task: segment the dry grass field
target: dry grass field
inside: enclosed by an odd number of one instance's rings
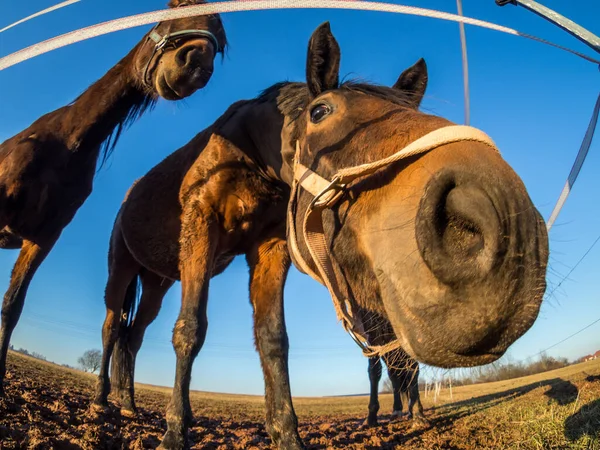
[[[415,428],[407,421],[391,419],[391,395],[381,395],[380,426],[367,429],[363,424],[367,411],[368,397],[295,398],[294,402],[299,418],[301,435],[309,449],[600,449],[600,359],[541,374],[507,381],[454,388],[451,402],[449,392],[443,390],[434,405],[431,397],[422,399],[431,426]],[[121,417],[116,407],[112,407],[108,414],[99,416],[89,411],[88,406],[95,380],[94,376],[10,352],[9,356],[7,396],[0,400],[0,449],[132,449],[155,448],[166,426],[163,416],[170,389],[145,385],[138,385],[139,416],[135,418]],[[262,422],[264,412],[262,397],[193,392],[191,398],[196,420],[191,433],[194,449],[264,449],[271,447]]]

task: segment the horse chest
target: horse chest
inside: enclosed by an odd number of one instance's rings
[[[71,163],[72,156],[61,147],[36,145],[36,142],[24,141],[2,161],[0,182],[3,186],[4,201],[10,227],[23,238],[35,238],[46,234],[53,235],[60,232],[72,219],[76,212],[92,191],[93,169],[87,170]]]
[[[221,222],[225,237],[222,247],[224,251],[239,253],[245,253],[261,236],[268,229],[284,220],[287,201],[279,192],[257,176],[249,182],[237,185],[235,191],[221,201]]]

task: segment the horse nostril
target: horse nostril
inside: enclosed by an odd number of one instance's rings
[[[199,51],[193,46],[189,45],[178,50],[175,56],[175,60],[179,67],[184,67],[192,63],[194,60],[199,58],[194,58],[195,51]]]
[[[416,225],[417,241],[424,260],[434,275],[445,284],[469,283],[484,277],[498,261],[500,246],[500,219],[494,204],[482,186],[475,182],[466,174],[459,175],[447,170],[432,179],[421,202]]]

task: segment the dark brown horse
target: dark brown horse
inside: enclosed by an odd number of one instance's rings
[[[43,116],[26,129],[0,145],[0,248],[21,248],[2,307],[0,339],[0,396],[2,391],[6,357],[10,339],[21,313],[29,284],[39,266],[51,250],[61,233],[91,192],[98,159],[103,149],[105,157],[110,153],[123,129],[154,103],[159,96],[171,100],[177,100],[189,96],[207,83],[213,73],[213,61],[217,53],[222,53],[226,44],[226,37],[220,18],[216,15],[182,19],[160,23],[115,66],[70,104]],[[171,0],[169,6],[173,8],[203,2],[203,0]]]
[[[419,373],[419,363],[401,348],[397,348],[373,357],[369,357],[368,364],[368,372],[370,384],[370,398],[368,408],[368,414],[366,422],[367,426],[374,426],[378,424],[379,400],[379,383],[382,376],[382,368],[381,359],[385,362],[392,386],[393,402],[392,416],[403,417],[403,406],[406,405],[408,419],[414,421],[414,425],[425,425],[429,423],[424,416],[418,387]],[[387,319],[373,312],[360,310],[360,321],[364,324],[369,343],[378,346],[382,345],[395,339],[395,334],[393,328]],[[422,59],[418,64],[422,89],[419,94],[421,98],[425,90],[427,80],[425,63]],[[420,100],[416,97],[414,101]]]
[[[451,125],[447,120],[417,111],[424,86],[424,63],[406,70],[392,88],[338,81],[340,49],[327,24],[321,25],[310,38],[305,83],[278,83],[253,100],[237,102],[212,125],[149,172],[132,187],[116,219],[109,253],[109,278],[106,289],[107,316],[103,328],[104,354],[95,404],[105,405],[109,390],[108,367],[115,340],[120,339],[113,362],[124,371],[124,408],[133,408],[133,362],[148,323],[157,315],[165,291],[179,278],[182,285],[182,306],[172,335],[177,360],[174,388],[167,412],[168,429],[160,448],[177,449],[185,447],[192,414],[188,396],[193,361],[204,343],[208,322],[206,311],[210,277],[224,270],[236,254],[245,254],[250,268],[250,298],[254,311],[254,336],[265,378],[266,428],[278,448],[297,449],[302,447],[290,393],[288,370],[288,343],[283,311],[283,290],[291,259],[285,242],[294,242],[304,267],[317,272],[304,232],[286,236],[286,209],[298,167],[307,167],[329,180],[341,168],[381,160],[421,138]],[[326,248],[335,263],[336,276],[346,281],[347,300],[392,326],[392,335],[412,357],[429,364],[450,367],[476,365],[494,361],[531,326],[537,316],[544,291],[548,250],[546,229],[523,184],[490,143],[463,137],[458,141],[438,143],[426,153],[391,164],[369,176],[338,188],[337,203],[323,213]],[[296,230],[301,230],[307,211],[319,207],[305,182],[315,180],[314,174],[302,179],[292,212]],[[132,315],[138,278],[143,289],[135,319]]]
[[[375,426],[378,422],[378,412],[380,407],[378,398],[379,390],[379,384],[382,374],[381,358],[385,361],[388,371],[388,375],[392,385],[393,405],[392,416],[403,417],[403,406],[407,405],[407,418],[414,421],[415,425],[427,424],[428,422],[424,415],[420,398],[418,382],[419,378],[419,363],[400,348],[384,354],[382,358],[378,357],[369,357],[368,370],[370,385],[370,398],[368,409],[367,426]]]

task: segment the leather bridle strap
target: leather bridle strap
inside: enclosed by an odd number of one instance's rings
[[[184,37],[188,38],[196,36],[206,38],[213,46],[215,55],[221,51],[221,50],[218,40],[214,34],[207,30],[193,29],[182,30],[167,34],[162,36],[156,31],[160,23],[153,27],[148,36],[147,40],[152,40],[155,44],[153,51],[146,64],[143,73],[143,80],[146,85],[151,87],[151,83],[148,81],[149,69],[156,56],[160,55],[163,51],[165,47],[170,41]]]
[[[466,141],[479,142],[487,145],[496,151],[497,147],[487,134],[473,127],[453,125],[437,129],[418,139],[389,157],[370,163],[342,169],[335,174],[330,181],[300,163],[300,143],[296,142],[296,151],[294,167],[294,177],[288,214],[288,240],[293,261],[298,268],[326,286],[332,298],[338,319],[367,357],[380,356],[402,346],[398,338],[384,345],[376,346],[370,345],[361,319],[356,313],[357,308],[354,299],[349,295],[344,295],[333,267],[333,260],[324,231],[323,216],[324,211],[332,208],[345,194],[347,185],[358,178],[366,177],[396,162],[409,157],[425,153],[443,145]],[[299,251],[295,221],[300,186],[314,197],[304,215],[302,234],[317,272],[312,270]]]

